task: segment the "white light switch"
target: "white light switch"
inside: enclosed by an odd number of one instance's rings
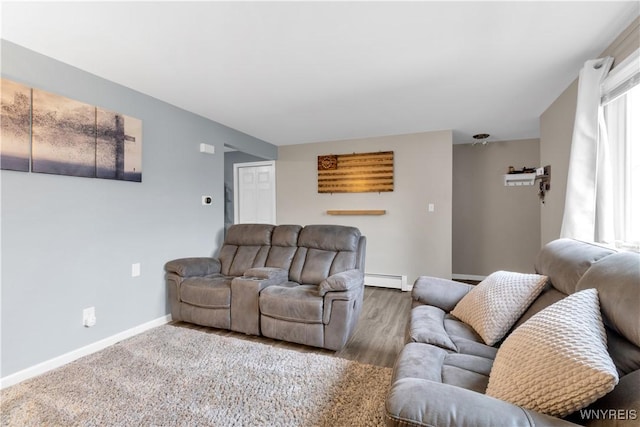
[[[428,206],[428,212],[433,212],[435,211],[435,207],[433,203],[429,203]]]
[[[137,277],[140,276],[141,272],[141,268],[140,263],[136,263],[132,264],[131,272],[131,276],[133,277]]]

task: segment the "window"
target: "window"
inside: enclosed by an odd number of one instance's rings
[[[637,51],[611,71],[602,85],[602,97],[603,115],[608,143],[613,193],[612,198],[615,243],[617,247],[640,251],[640,191],[640,51]]]

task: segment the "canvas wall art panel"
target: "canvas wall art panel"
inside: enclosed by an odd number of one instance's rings
[[[88,177],[96,177],[96,107],[55,94],[33,88],[32,129],[32,172]]]
[[[86,177],[93,177],[138,182],[142,182],[142,120],[70,99],[63,96],[36,89],[5,79],[0,79],[1,95],[0,163],[2,169]]]
[[[118,113],[99,108],[97,108],[96,121],[97,126],[96,155],[96,177],[102,178],[141,182],[142,178],[142,122],[138,119]]]
[[[30,167],[31,135],[31,88],[7,79],[0,79],[1,106],[0,121],[0,169],[29,172]]]

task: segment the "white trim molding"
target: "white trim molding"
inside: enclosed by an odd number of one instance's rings
[[[104,349],[118,342],[159,326],[163,325],[171,321],[171,316],[167,315],[151,321],[150,321],[119,333],[83,347],[77,349],[7,376],[0,379],[0,389],[3,389],[62,366],[80,358]]]

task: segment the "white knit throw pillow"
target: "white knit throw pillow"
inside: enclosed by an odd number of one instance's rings
[[[487,345],[493,345],[501,340],[541,292],[547,281],[547,276],[504,271],[497,271],[489,276],[475,287],[457,303],[451,314],[469,325],[477,332]]]
[[[606,335],[600,311],[597,289],[588,289],[569,296],[546,308],[530,318],[507,337],[497,353],[490,375],[486,394],[528,409],[554,416],[563,417],[592,403],[612,390],[618,382],[617,370],[607,350]]]

